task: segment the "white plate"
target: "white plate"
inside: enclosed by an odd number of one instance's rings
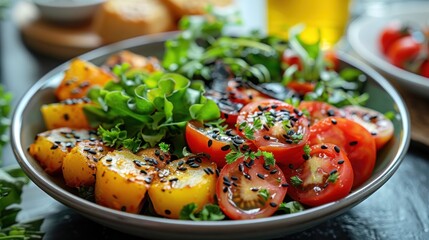
[[[419,94],[429,97],[429,79],[399,68],[389,63],[382,53],[378,44],[378,38],[383,28],[391,21],[396,20],[418,24],[421,26],[429,23],[429,2],[409,2],[407,3],[401,3],[386,5],[381,13],[375,16],[363,15],[351,23],[348,30],[348,39],[352,47],[358,55],[374,67],[379,70],[391,79],[396,81],[404,87]]]

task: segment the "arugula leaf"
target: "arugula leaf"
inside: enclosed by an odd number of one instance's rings
[[[198,207],[196,203],[191,203],[184,206],[181,211],[180,214],[179,218],[184,220],[203,221],[217,221],[222,220],[226,217],[225,216],[221,211],[218,205],[212,204],[207,204],[203,207],[201,211],[197,211]]]

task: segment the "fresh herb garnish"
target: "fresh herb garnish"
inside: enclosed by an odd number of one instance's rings
[[[8,128],[10,124],[10,120],[9,120],[8,116],[10,112],[10,104],[12,99],[12,95],[4,90],[3,86],[1,84],[0,87],[0,166],[2,162],[1,159],[1,150],[6,143],[7,143],[9,139]]]
[[[272,153],[270,152],[263,151],[259,150],[256,152],[251,151],[247,151],[243,152],[236,148],[233,148],[226,156],[226,162],[229,164],[234,162],[240,158],[243,157],[245,161],[248,159],[254,160],[255,159],[262,156],[264,159],[266,165],[270,165],[274,166],[275,164],[275,159]]]
[[[303,182],[298,176],[293,176],[289,179],[291,180],[291,184],[296,187],[296,186],[300,186]]]
[[[258,196],[262,197],[263,200],[266,201],[269,199],[270,195],[269,190],[264,188],[262,190],[261,188],[258,192]]]
[[[201,211],[197,211],[198,207],[196,203],[191,203],[184,206],[181,211],[180,214],[179,218],[184,220],[203,221],[217,221],[222,220],[226,217],[225,216],[221,211],[218,205],[212,204],[208,204],[203,207]]]
[[[335,173],[330,174],[327,180],[327,181],[331,183],[335,183],[337,180],[339,176],[338,172],[333,172]]]
[[[286,203],[284,202],[280,204],[278,210],[283,211],[287,214],[293,213],[300,212],[304,210],[306,210],[305,209],[302,204],[297,201],[291,201]]]
[[[160,142],[159,145],[160,150],[165,153],[168,153],[170,150],[170,145],[164,142]]]

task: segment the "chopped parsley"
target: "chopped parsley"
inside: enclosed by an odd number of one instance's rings
[[[280,204],[278,210],[283,211],[287,214],[299,212],[303,211],[305,209],[303,205],[297,201],[291,201],[286,203],[284,202]]]
[[[330,174],[327,180],[327,181],[331,183],[335,183],[337,180],[339,175],[338,172],[333,172],[335,173]]]
[[[198,206],[194,203],[190,203],[190,204],[185,205],[180,212],[180,214],[179,218],[184,220],[203,221],[217,221],[222,220],[226,217],[225,216],[220,209],[218,205],[212,204],[208,204],[203,207],[201,211],[196,211],[198,210]]]
[[[293,176],[289,179],[291,180],[291,184],[296,187],[296,186],[300,186],[303,182],[298,176]]]
[[[260,189],[258,192],[258,196],[260,196],[265,202],[269,199],[270,195],[269,190],[264,188],[265,189]]]
[[[160,142],[159,145],[160,150],[164,152],[164,153],[168,153],[170,150],[170,145],[166,143],[162,142]]]

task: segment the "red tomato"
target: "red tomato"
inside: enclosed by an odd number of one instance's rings
[[[287,168],[283,170],[290,187],[289,188],[288,195],[293,199],[309,206],[317,206],[338,200],[348,195],[353,185],[353,170],[350,162],[346,155],[342,150],[338,151],[338,146],[331,144],[320,144],[311,146],[309,157],[303,164],[296,169]]]
[[[354,174],[353,187],[357,187],[367,180],[371,175],[375,164],[376,156],[376,147],[374,139],[368,131],[359,124],[349,119],[334,117],[329,117],[318,122],[311,126],[310,131],[309,144],[311,145],[329,143],[337,145],[342,149],[344,149],[352,165]]]
[[[235,103],[230,100],[227,94],[222,94],[218,92],[210,90],[206,92],[205,96],[210,99],[216,102],[221,112],[221,119],[225,119],[225,123],[227,123],[230,127],[234,127],[235,124],[237,120],[238,114],[241,109],[244,105],[240,103]]]
[[[359,106],[348,106],[343,109],[346,111],[346,117],[358,123],[367,129],[371,134],[375,141],[377,149],[381,149],[393,136],[394,130],[393,123],[382,114],[379,112],[374,110]]]
[[[296,65],[298,69],[298,70],[302,70],[302,66],[301,61],[299,57],[293,50],[289,49],[285,49],[282,56],[282,62],[285,66],[283,67],[287,68],[293,65]]]
[[[337,55],[335,51],[331,50],[329,50],[324,52],[324,59],[327,65],[327,69],[329,70],[338,71],[339,69],[340,62]]]
[[[276,160],[279,164],[290,165],[288,164],[299,165],[305,160],[292,157],[297,154],[302,156],[304,144],[308,141],[309,133],[308,120],[301,111],[286,103],[276,100],[261,100],[246,105],[240,112],[237,122],[237,129],[241,135],[253,142],[255,146],[264,151],[272,152]]]
[[[413,60],[414,59],[418,56],[422,48],[422,44],[416,40],[411,36],[406,36],[394,41],[388,50],[387,55],[387,56],[390,62],[394,65],[401,68],[406,68],[406,63]]]
[[[316,101],[301,101],[299,106],[298,108],[305,113],[308,112],[309,116],[307,116],[309,119],[312,125],[322,119],[335,116],[338,117],[343,117],[345,116],[344,112],[337,108],[336,107],[324,102]]]
[[[429,59],[428,59],[424,61],[420,68],[420,75],[422,75],[424,77],[429,78]]]
[[[288,88],[293,90],[299,94],[300,95],[304,95],[309,92],[313,92],[315,88],[316,84],[315,82],[310,82],[304,81],[304,82],[292,80],[285,86]]]
[[[397,40],[401,38],[410,34],[410,30],[409,27],[403,25],[402,23],[398,22],[392,22],[386,26],[382,31],[380,35],[379,42],[381,49],[384,54],[388,54],[387,53],[391,45]]]
[[[234,162],[225,166],[221,171],[216,186],[216,194],[220,208],[228,217],[234,220],[239,219],[249,219],[260,218],[270,216],[277,210],[279,205],[283,200],[286,194],[288,185],[284,176],[280,168],[276,166],[266,165],[263,156],[257,159],[244,161],[242,157]]]
[[[237,80],[231,80],[229,81],[228,82],[227,91],[229,95],[229,97],[232,102],[239,103],[245,105],[251,102],[256,101],[263,99],[269,99],[270,97],[262,93],[257,90],[250,87],[248,85],[245,81]]]
[[[235,133],[233,129],[227,130],[223,133],[219,129],[209,126],[205,126],[201,123],[197,121],[189,121],[186,126],[185,135],[187,143],[192,153],[205,153],[210,156],[210,160],[216,163],[219,168],[223,167],[226,163],[225,161],[225,157],[230,151],[231,146],[242,147],[246,145],[245,149],[254,149],[254,146],[249,146],[250,143],[246,141]]]

